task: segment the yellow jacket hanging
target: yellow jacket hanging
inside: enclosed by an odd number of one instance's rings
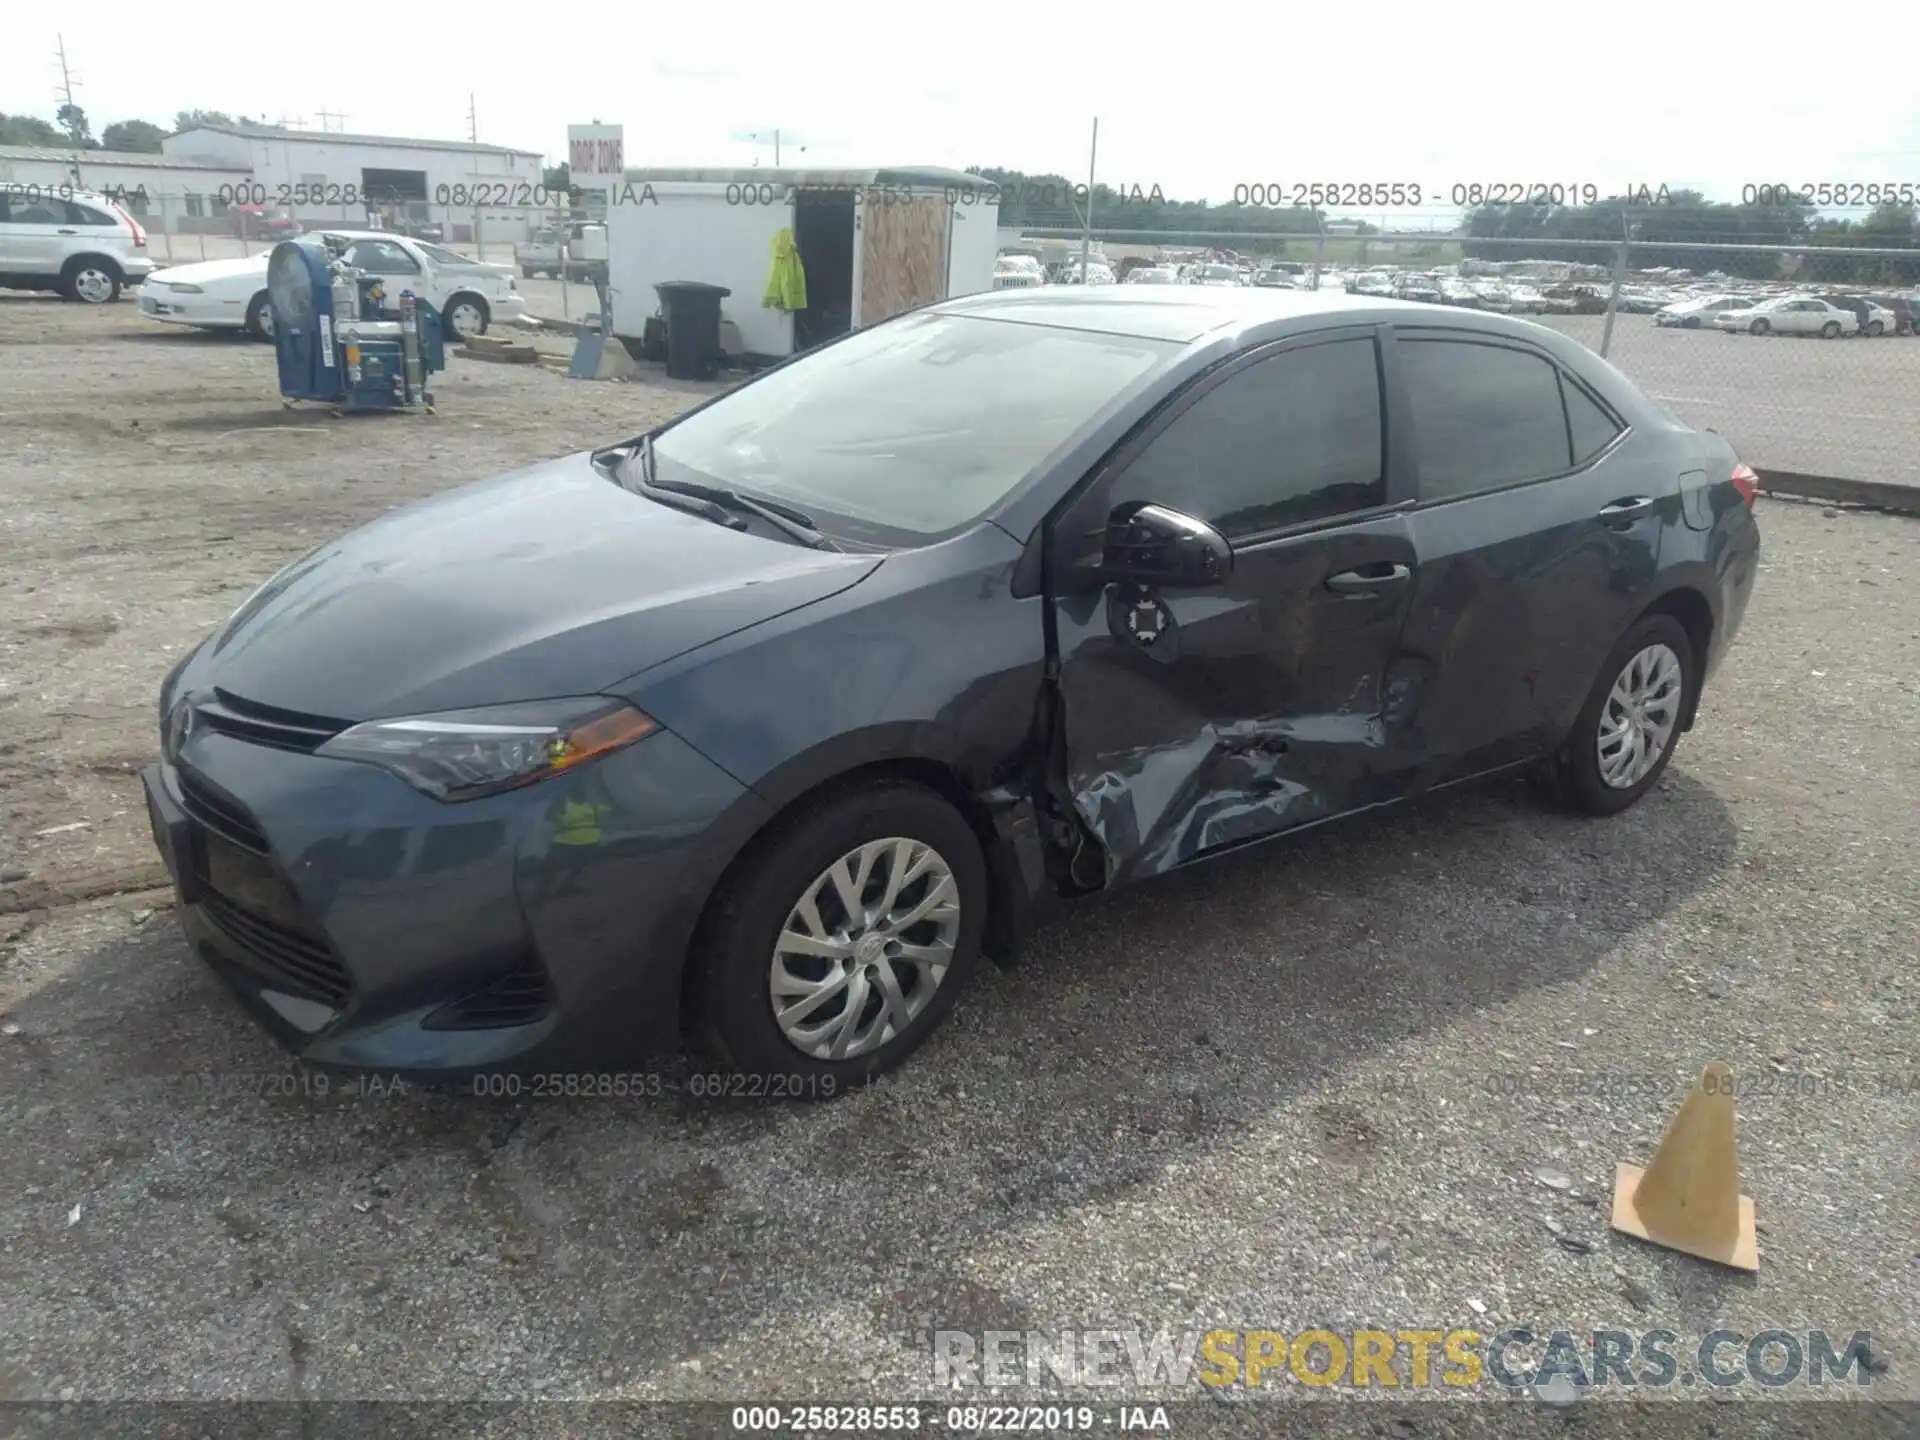
[[[772,240],[773,263],[763,300],[763,307],[793,312],[807,308],[805,275],[795,239],[790,228],[781,228]]]

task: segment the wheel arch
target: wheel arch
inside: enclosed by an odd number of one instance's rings
[[[1693,652],[1694,681],[1680,725],[1682,733],[1692,728],[1703,688],[1706,669],[1716,625],[1716,617],[1711,603],[1702,591],[1690,584],[1683,584],[1665,592],[1647,605],[1632,621],[1635,625],[1651,616],[1665,614],[1676,620],[1684,629]]]
[[[890,781],[912,783],[939,795],[963,818],[979,843],[988,875],[989,891],[984,946],[987,955],[1001,965],[1010,963],[1029,922],[1034,894],[1015,841],[1002,832],[1008,827],[986,794],[969,783],[963,763],[922,749],[877,754],[872,736],[841,737],[859,742],[851,746],[834,745],[835,759],[862,752],[866,758],[834,765],[789,763],[778,776],[753,787],[766,806],[755,825],[738,838],[703,900],[691,931],[681,978],[682,1013],[688,1017],[697,991],[687,978],[717,915],[720,899],[748,866],[790,829],[796,818],[839,794]],[[1023,800],[1001,807],[1031,813]]]
[[[491,306],[486,297],[476,290],[469,288],[457,288],[447,296],[444,305],[439,308],[443,318],[448,315],[459,302],[465,300],[473,302],[480,310],[483,322],[483,329],[491,327]],[[449,325],[447,333],[450,338],[452,333]]]
[[[126,281],[125,271],[120,261],[109,253],[84,251],[67,257],[62,263],[60,274],[67,278],[90,263],[110,271],[124,285]]]

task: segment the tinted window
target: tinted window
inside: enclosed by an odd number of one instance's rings
[[[119,221],[117,217],[109,213],[73,202],[70,206],[75,222],[80,224],[102,226],[119,226]]]
[[[1117,479],[1109,504],[1138,500],[1158,503],[1209,522],[1230,538],[1374,506],[1384,502],[1382,413],[1375,345],[1370,338],[1320,344],[1279,354],[1248,367],[1208,390],[1164,429]]]
[[[24,202],[16,198],[10,206],[9,219],[14,224],[63,225],[69,223],[66,202],[59,200],[33,200]]]
[[[1620,428],[1608,414],[1578,386],[1563,376],[1561,381],[1565,402],[1574,463],[1583,464],[1604,448],[1620,432]]]
[[[1571,464],[1567,424],[1555,368],[1539,356],[1496,345],[1454,341],[1402,340],[1399,353],[1419,449],[1420,494],[1423,499],[1447,498],[1564,472]]]
[[[468,266],[475,263],[467,257],[447,249],[423,242],[420,246],[421,251],[437,264],[447,266]]]

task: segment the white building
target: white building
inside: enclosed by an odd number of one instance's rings
[[[230,188],[250,181],[250,174],[244,166],[213,164],[150,153],[100,150],[76,150],[48,147],[0,146],[0,187],[12,191],[73,188],[103,192],[120,201],[151,229],[159,227],[163,196],[172,198],[167,219],[183,216],[186,210],[178,197],[190,194],[208,198],[224,186]]]

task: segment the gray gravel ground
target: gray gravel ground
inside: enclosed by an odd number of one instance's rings
[[[1462,794],[1173,877],[1092,906],[1043,931],[1018,969],[990,972],[905,1072],[871,1092],[812,1109],[693,1099],[682,1088],[644,1099],[519,1102],[433,1094],[313,1094],[190,954],[153,896],[125,896],[0,919],[0,1401],[77,1401],[67,1433],[366,1434],[347,1413],[90,1411],[85,1402],[365,1400],[930,1400],[927,1329],[1605,1327],[1703,1332],[1868,1329],[1882,1370],[1842,1405],[1782,1405],[1680,1385],[1586,1422],[1579,1434],[1904,1433],[1920,1397],[1920,978],[1920,787],[1913,740],[1920,708],[1920,524],[1764,501],[1765,562],[1743,636],[1662,786],[1627,816],[1596,823],[1554,813],[1517,785]],[[347,422],[326,441],[225,435],[273,399],[264,349],[127,336],[125,320],[0,304],[0,538],[10,555],[0,582],[0,865],[60,871],[140,854],[142,821],[125,775],[83,769],[110,751],[132,764],[151,751],[150,696],[170,658],[290,554],[386,504],[607,434],[683,396],[456,362],[434,421]],[[1615,1162],[1649,1157],[1688,1077],[1717,1057],[1766,1091],[1740,1100],[1742,1179],[1763,1224],[1761,1272],[1745,1277],[1610,1234],[1603,1206]],[[1280,1408],[1168,1389],[1177,1433],[1480,1434],[1489,1404],[1360,1405],[1288,1381]],[[424,1434],[725,1433],[728,1412],[388,1412]],[[1570,1433],[1558,1414],[1501,1407],[1510,1428]],[[90,840],[34,835],[69,813],[89,815]]]

